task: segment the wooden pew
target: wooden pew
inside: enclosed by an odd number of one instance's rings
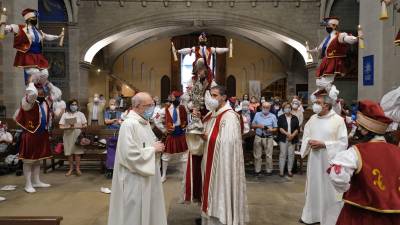
[[[0,225],[60,225],[61,221],[64,217],[56,216],[49,216],[31,217],[25,216],[23,217],[0,217]]]
[[[81,157],[82,162],[86,161],[90,161],[99,162],[99,168],[102,174],[105,170],[106,152],[105,154],[106,149],[97,147],[97,146],[90,145],[88,146],[82,146],[84,153]],[[106,139],[115,135],[116,135],[116,130],[108,129],[104,126],[90,126],[85,129],[85,134],[90,137],[98,136],[99,140],[102,139]],[[59,154],[54,154],[53,152],[50,165],[47,165],[47,160],[43,160],[43,165],[44,173],[47,173],[48,169],[56,170],[55,169],[57,165],[62,166],[64,162],[68,160],[66,156],[63,153]],[[51,131],[50,138],[51,136],[50,142],[53,150],[56,145],[63,142],[63,129],[55,129]]]

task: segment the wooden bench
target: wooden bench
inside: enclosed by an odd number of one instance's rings
[[[56,216],[49,216],[31,217],[25,216],[23,217],[0,217],[0,225],[60,225],[61,221],[64,217]]]
[[[100,148],[97,146],[91,145],[86,146],[82,146],[84,149],[84,153],[81,157],[81,162],[87,161],[98,162],[98,165],[101,172],[104,173],[105,169],[105,163],[107,155],[106,152],[106,148]],[[117,131],[112,129],[108,129],[104,126],[90,126],[85,129],[85,134],[90,137],[98,136],[98,140],[103,139],[107,139],[116,135]],[[65,163],[63,162],[68,160],[67,158],[63,153],[59,154],[55,154],[52,152],[52,158],[50,159],[51,163],[50,165],[46,165],[48,160],[43,160],[43,168],[45,174],[50,169],[55,170],[57,165],[61,166]],[[50,136],[51,137],[50,141],[53,151],[55,146],[59,143],[63,142],[63,129],[55,129],[51,131]]]

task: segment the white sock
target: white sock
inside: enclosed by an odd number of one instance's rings
[[[26,183],[25,186],[25,191],[29,193],[32,193],[37,191],[33,188],[33,187],[31,179],[32,177],[32,169],[33,165],[29,163],[23,163],[23,171]]]
[[[52,185],[48,184],[41,182],[39,177],[40,175],[40,163],[34,163],[33,166],[33,185],[31,186],[35,187],[44,188],[49,187]]]
[[[166,179],[166,173],[168,165],[168,161],[166,161],[162,160],[162,181],[165,181]]]

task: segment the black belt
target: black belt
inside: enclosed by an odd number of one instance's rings
[[[255,135],[261,138],[272,138],[272,135],[257,135],[257,134]]]

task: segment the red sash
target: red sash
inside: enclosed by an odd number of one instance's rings
[[[217,116],[212,132],[209,139],[208,149],[207,154],[207,158],[205,170],[203,190],[202,211],[207,214],[208,208],[208,200],[209,188],[211,177],[211,171],[213,163],[213,159],[215,150],[215,146],[216,142],[219,132],[220,124],[222,117],[227,111],[231,110],[232,109],[227,109]],[[205,119],[209,120],[212,114],[208,114]]]

